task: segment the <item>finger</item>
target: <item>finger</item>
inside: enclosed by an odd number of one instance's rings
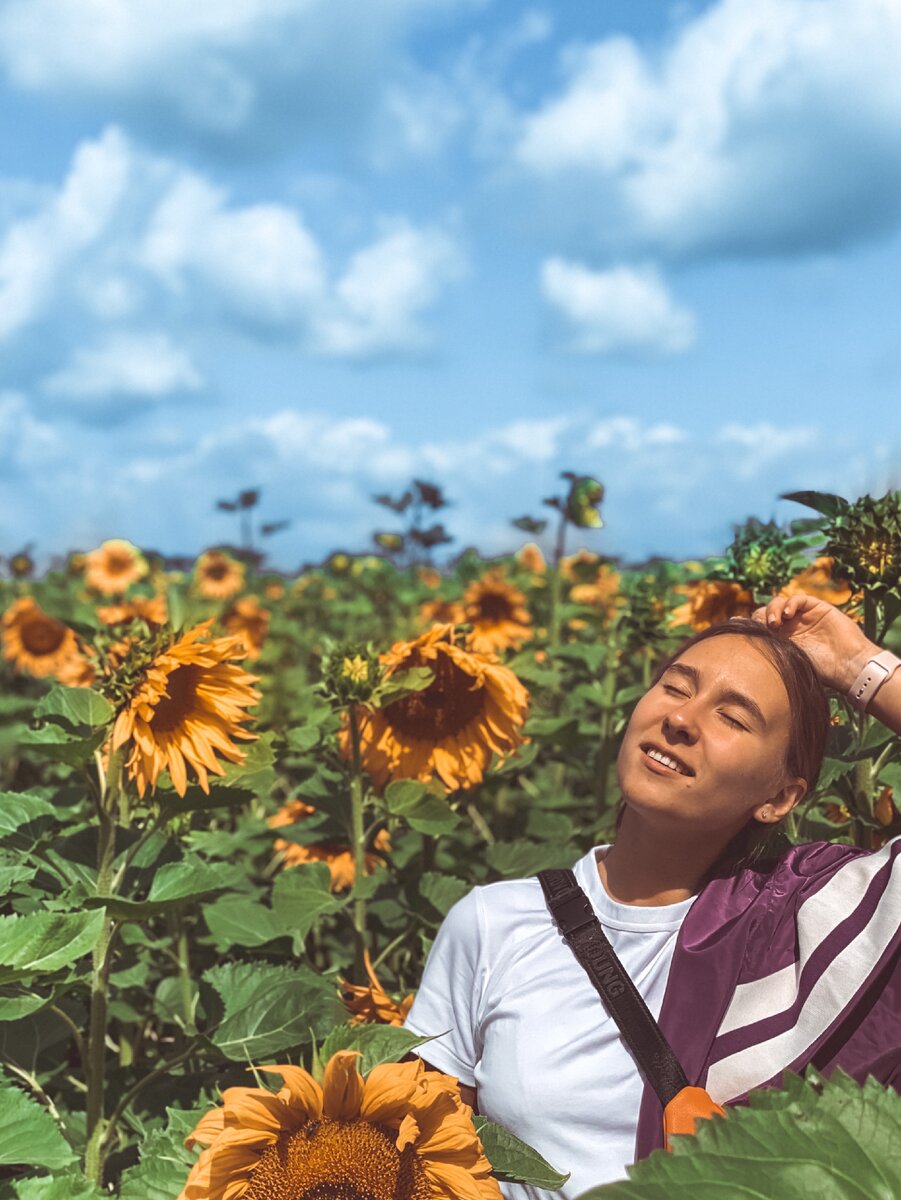
[[[777,595],[772,598],[766,606],[766,623],[769,628],[778,629],[782,624],[785,617],[786,608],[791,598],[781,595]]]
[[[767,620],[766,616],[767,612],[766,606],[761,606],[755,610],[751,615],[752,619],[766,626]]]

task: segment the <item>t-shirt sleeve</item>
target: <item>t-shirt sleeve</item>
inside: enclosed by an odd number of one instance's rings
[[[481,1056],[480,1014],[488,976],[484,911],[479,889],[474,889],[451,908],[440,927],[427,959],[422,980],[404,1027],[419,1035],[437,1035],[434,1040],[422,1045],[416,1052],[438,1069],[452,1075],[465,1085],[475,1086],[475,1068]]]

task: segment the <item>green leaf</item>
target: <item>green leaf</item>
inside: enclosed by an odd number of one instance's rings
[[[73,1152],[50,1113],[24,1092],[4,1081],[0,1086],[0,1165],[6,1166],[21,1165],[43,1167],[51,1169],[64,1167],[73,1161]]]
[[[24,1178],[17,1181],[15,1187],[17,1200],[108,1200],[108,1194],[100,1191],[77,1171],[70,1171],[63,1174],[56,1174],[45,1176]]]
[[[0,1021],[16,1021],[38,1011],[50,1002],[50,998],[26,992],[12,994],[5,992],[0,994]]]
[[[24,746],[33,751],[75,767],[82,766],[91,759],[104,740],[105,728],[83,737],[67,732],[60,726],[49,723],[41,728],[23,730],[18,739],[19,746]]]
[[[0,983],[7,983],[26,976],[41,973],[50,973],[73,964],[80,956],[89,952],[96,942],[104,919],[103,910],[69,914],[52,912],[39,912],[24,916],[0,916]]]
[[[426,872],[422,877],[420,883],[420,891],[422,895],[442,916],[447,913],[452,906],[471,890],[470,885],[457,878],[437,872]]]
[[[0,843],[17,850],[29,850],[36,844],[52,823],[56,815],[55,807],[39,796],[29,793],[5,793],[0,793]]]
[[[414,667],[406,671],[397,673],[384,680],[373,692],[369,703],[371,707],[378,709],[383,708],[399,700],[428,688],[435,679],[434,671],[426,667]]]
[[[808,1200],[812,1195],[831,1200],[893,1200],[901,1194],[901,1095],[869,1079],[863,1088],[837,1071],[820,1091],[812,1080],[790,1080],[784,1089],[752,1092],[749,1107],[737,1106],[729,1110],[728,1118],[700,1122],[696,1136],[674,1137],[672,1154],[659,1150],[629,1169],[629,1181],[607,1184],[584,1193],[578,1200],[717,1200],[739,1194],[747,1200]]]
[[[250,805],[255,798],[255,792],[247,787],[218,786],[211,789],[208,795],[197,784],[188,787],[183,797],[173,792],[166,795],[161,802],[161,808],[167,819],[179,815],[191,812],[205,812],[224,807],[234,808]]]
[[[136,901],[121,897],[101,897],[87,901],[88,904],[104,904],[114,916],[124,920],[140,920],[169,911],[231,887],[243,877],[240,868],[227,863],[207,863],[193,856],[187,856],[182,861],[165,864],[155,872],[149,894],[144,901]]]
[[[154,1130],[141,1140],[139,1163],[123,1172],[119,1194],[120,1200],[177,1200],[183,1189],[188,1175],[197,1157],[197,1152],[189,1152],[184,1145],[184,1140],[208,1109],[203,1108],[186,1112],[167,1109],[169,1120],[167,1130]]]
[[[333,914],[342,908],[345,901],[329,892],[330,874],[328,866],[324,863],[314,862],[293,867],[281,873],[276,880],[272,892],[272,909],[283,931],[291,933],[294,940],[295,953],[302,954],[304,940],[318,919],[323,916]]]
[[[296,753],[305,754],[314,748],[320,742],[322,731],[317,725],[307,725],[299,728],[290,729],[287,733],[285,741],[289,750]]]
[[[448,833],[458,825],[459,819],[449,806],[447,800],[437,796],[431,785],[412,780],[400,780],[390,783],[384,793],[383,802],[388,812],[403,819],[417,832],[433,835]]]
[[[814,491],[799,491],[780,495],[779,498],[796,502],[811,508],[829,518],[834,518],[843,514],[849,507],[848,501],[836,494]]]
[[[34,710],[34,716],[38,718],[51,719],[58,718],[72,727],[87,726],[94,729],[107,725],[115,714],[115,709],[103,695],[88,688],[68,687],[57,685],[39,701]]]
[[[319,1049],[319,1056],[323,1064],[335,1053],[341,1050],[359,1050],[362,1056],[357,1066],[364,1076],[375,1067],[383,1063],[400,1061],[413,1049],[432,1040],[434,1036],[421,1036],[401,1027],[373,1024],[339,1026],[332,1030]]]
[[[838,779],[850,773],[854,768],[854,762],[824,757],[817,785],[818,790],[824,790],[828,788]]]
[[[494,1175],[502,1182],[519,1183],[550,1190],[556,1190],[562,1187],[571,1176],[557,1171],[534,1149],[505,1129],[481,1116],[474,1116],[473,1122],[483,1146],[485,1154],[492,1166]]]
[[[539,808],[530,808],[526,824],[526,831],[529,837],[545,842],[558,843],[567,841],[574,833],[573,821],[567,813],[560,812]]]
[[[276,756],[273,748],[274,732],[270,730],[263,734],[255,741],[242,747],[244,762],[240,764],[225,764],[225,774],[221,777],[210,776],[211,792],[226,788],[238,788],[250,791],[254,796],[264,800],[268,798],[277,779],[277,774],[274,767]]]
[[[506,878],[521,878],[533,876],[539,871],[550,868],[571,867],[578,857],[578,852],[571,847],[564,845],[547,845],[524,841],[497,842],[486,849],[485,858],[494,871]]]
[[[274,912],[260,901],[246,897],[229,895],[203,907],[204,918],[214,939],[217,951],[224,952],[233,946],[252,947],[261,946],[279,937],[288,935],[292,932]]]
[[[209,969],[203,977],[221,996],[225,1011],[224,1018],[212,1035],[212,1041],[227,1058],[237,1062],[263,1062],[275,1054],[324,1036],[341,1019],[342,1008],[333,983],[305,967],[272,966],[258,962],[229,964]]]

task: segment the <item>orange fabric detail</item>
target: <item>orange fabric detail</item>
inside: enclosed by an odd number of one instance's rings
[[[694,1134],[696,1120],[709,1118],[715,1115],[726,1116],[725,1110],[713,1101],[704,1088],[689,1086],[682,1089],[667,1105],[663,1113],[664,1143],[666,1150],[671,1149],[670,1135]]]

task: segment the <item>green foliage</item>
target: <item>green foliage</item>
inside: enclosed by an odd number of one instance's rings
[[[52,1116],[33,1099],[11,1084],[4,1082],[0,1088],[0,1166],[24,1165],[54,1169],[63,1167],[73,1161],[73,1152]]]
[[[503,1182],[525,1184],[544,1189],[555,1190],[561,1188],[569,1178],[569,1174],[563,1174],[557,1171],[536,1151],[504,1128],[480,1116],[475,1116],[474,1123],[486,1155],[497,1178]]]
[[[386,1025],[372,1025],[360,1024],[339,1026],[332,1030],[319,1049],[320,1060],[324,1062],[340,1050],[360,1051],[358,1070],[365,1076],[375,1067],[383,1063],[400,1061],[411,1051],[433,1039],[413,1034],[404,1028]]]
[[[870,1080],[862,1087],[838,1071],[825,1086],[793,1076],[783,1090],[752,1093],[750,1108],[730,1108],[728,1117],[699,1122],[696,1137],[674,1137],[673,1153],[659,1151],[629,1169],[629,1182],[609,1184],[586,1192],[578,1200],[717,1200],[737,1193],[752,1200],[805,1200],[814,1195],[832,1200],[894,1200],[901,1192],[901,1095]]]

